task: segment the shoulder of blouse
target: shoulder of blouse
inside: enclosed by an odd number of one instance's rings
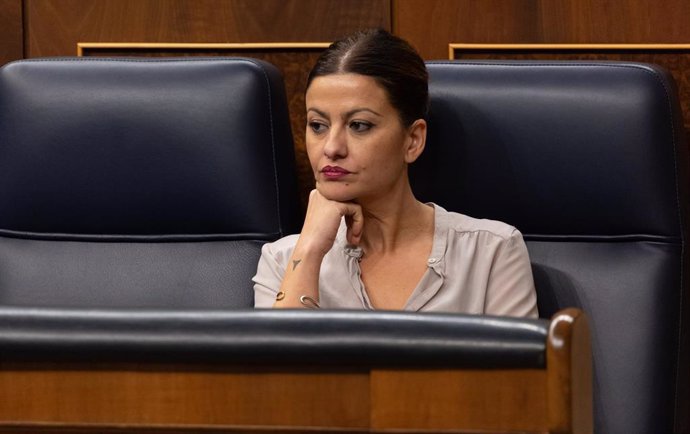
[[[460,213],[447,211],[435,204],[436,210],[437,230],[454,232],[458,235],[463,235],[471,233],[499,238],[503,240],[508,240],[515,237],[521,237],[520,232],[514,227],[506,223],[496,220],[475,218]]]

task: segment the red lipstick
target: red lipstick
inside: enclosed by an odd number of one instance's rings
[[[345,169],[338,166],[326,166],[321,169],[321,173],[328,179],[333,179],[333,180],[341,178],[351,173]]]

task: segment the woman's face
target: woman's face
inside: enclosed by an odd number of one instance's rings
[[[314,174],[318,191],[328,199],[339,201],[349,201],[381,197],[407,183],[407,164],[413,161],[419,154],[409,150],[420,138],[422,150],[427,125],[421,120],[417,121],[410,127],[403,127],[398,112],[390,103],[384,89],[371,77],[349,73],[315,77],[306,93],[307,123],[306,134],[306,147]],[[424,138],[418,137],[419,123],[423,124]]]

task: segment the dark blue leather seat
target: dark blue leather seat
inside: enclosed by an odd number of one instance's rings
[[[432,101],[427,150],[412,169],[414,188],[420,198],[466,214],[510,222],[523,232],[531,256],[541,316],[548,317],[566,305],[581,308],[589,316],[592,333],[595,433],[618,434],[688,432],[688,340],[687,225],[688,183],[685,133],[673,79],[664,71],[652,65],[597,62],[464,62],[429,62]]]
[[[252,59],[229,59],[123,60],[85,58],[26,60],[5,65],[0,76],[0,306],[87,308],[252,308],[252,278],[262,243],[299,230],[292,141],[281,75],[272,65]]]

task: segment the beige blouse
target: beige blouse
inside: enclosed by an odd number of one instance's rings
[[[403,308],[407,311],[428,311],[527,317],[537,317],[536,295],[528,253],[520,232],[513,227],[498,221],[476,219],[457,213],[447,211],[435,204],[435,230],[431,254],[427,261],[428,268]],[[346,228],[344,222],[340,228],[333,247],[326,255],[322,263],[319,281],[319,302],[323,309],[373,309],[360,276],[359,258],[363,255],[361,249],[347,244],[345,236]],[[299,235],[291,235],[264,245],[254,281],[255,308],[270,308],[274,303],[287,265]]]

